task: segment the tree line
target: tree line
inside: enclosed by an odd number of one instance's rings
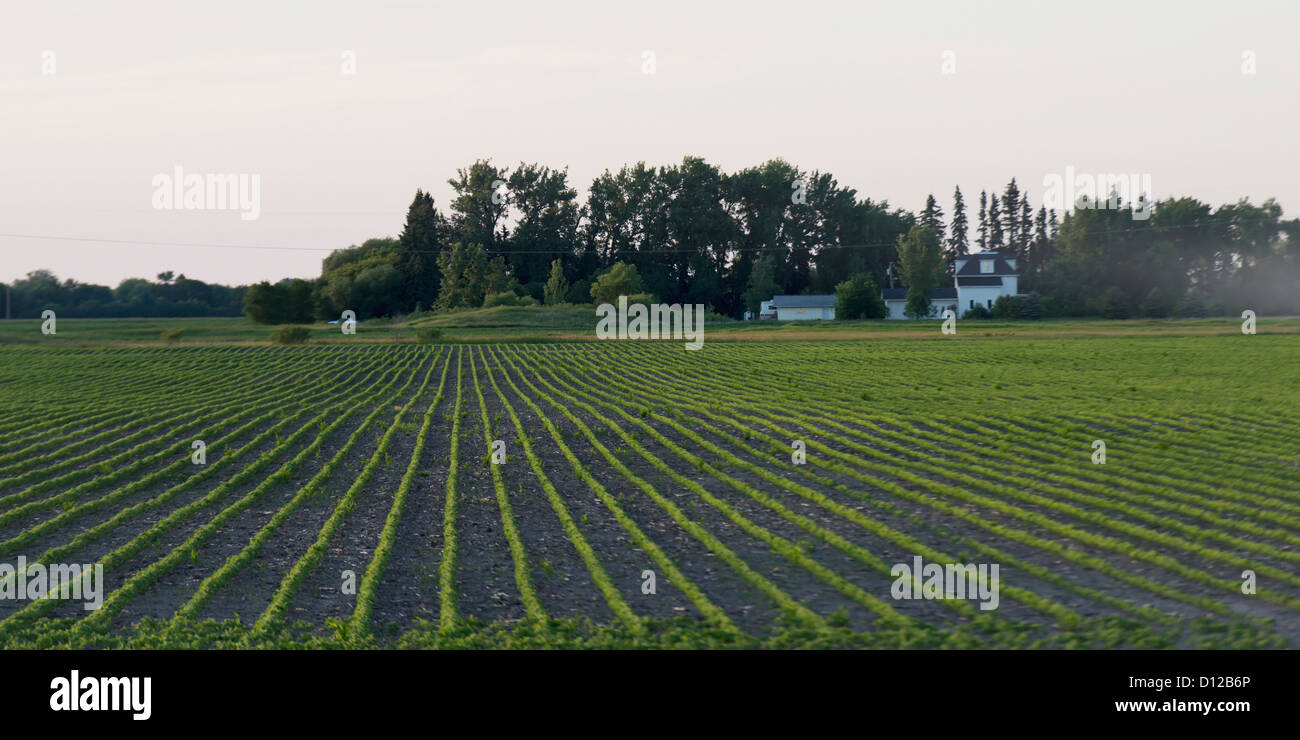
[[[1041,207],[1035,213],[1026,194],[1011,180],[1000,198],[981,191],[976,231],[967,243],[965,210],[960,190],[955,191],[952,223],[945,225],[941,210],[929,198],[919,221],[939,236],[945,248],[944,269],[952,270],[951,258],[977,248],[1017,259],[1020,292],[1028,294],[1033,311],[1048,316],[1099,316],[1109,318],[1227,315],[1249,309],[1274,315],[1300,314],[1300,219],[1283,220],[1281,207],[1271,198],[1256,206],[1245,199],[1215,207],[1191,197],[1172,198],[1152,203],[1125,203],[1112,193],[1113,207],[1078,207],[1058,221],[1055,212]],[[1006,300],[1002,315],[1017,318],[1018,301]]]
[[[601,174],[591,184],[585,202],[579,199],[566,170],[526,163],[510,170],[479,159],[449,180],[454,196],[443,214],[427,191],[416,191],[398,238],[376,238],[333,253],[323,261],[320,278],[305,283],[313,298],[300,300],[304,287],[293,281],[251,287],[246,300],[249,316],[336,317],[346,308],[368,317],[473,307],[489,303],[591,303],[596,282],[617,267],[636,279],[637,294],[670,303],[704,303],[716,312],[738,317],[774,293],[830,292],[844,274],[884,272],[892,256],[892,243],[916,222],[912,213],[861,197],[825,172],[805,172],[779,159],[729,175],[698,157],[687,157],[678,166],[650,167],[642,163]],[[275,307],[286,302],[293,304],[287,312]]]
[[[924,316],[932,288],[951,283],[954,257],[975,252],[997,252],[1017,260],[1020,290],[1033,300],[1007,302],[998,311],[1007,316],[1150,316],[1228,314],[1247,308],[1274,315],[1300,312],[1300,220],[1285,220],[1275,200],[1255,206],[1246,200],[1215,206],[1190,198],[1168,199],[1137,210],[1128,202],[1113,208],[1076,208],[1062,214],[1034,202],[1014,178],[1002,188],[981,190],[974,205],[955,187],[948,210],[931,194],[917,213],[866,197],[824,172],[802,170],[778,158],[731,174],[695,156],[657,168],[642,162],[598,175],[580,200],[566,170],[524,163],[512,169],[479,159],[448,180],[454,195],[443,212],[428,192],[416,190],[399,236],[373,238],[326,256],[319,276],[227,289],[178,278],[153,284],[151,303],[133,297],[143,281],[126,281],[116,290],[55,280],[45,272],[14,285],[26,314],[58,290],[80,315],[227,315],[239,309],[258,322],[289,323],[336,318],[348,308],[363,318],[506,304],[591,303],[600,280],[645,300],[705,304],[714,312],[739,318],[775,294],[851,293],[843,317],[878,316],[884,304],[863,298],[889,286],[910,288],[909,312]]]
[[[1283,220],[1281,208],[1271,199],[1257,206],[1245,200],[1215,207],[1192,198],[1171,199],[1138,209],[1117,199],[1114,208],[1077,208],[1064,214],[1035,203],[1013,177],[1003,188],[980,191],[973,215],[960,188],[954,189],[948,214],[932,194],[917,214],[864,196],[822,171],[807,172],[779,159],[729,174],[695,156],[658,168],[639,163],[596,176],[581,202],[565,171],[526,163],[510,170],[480,159],[449,180],[454,195],[444,215],[427,192],[417,191],[398,239],[375,239],[329,255],[312,287],[313,302],[302,304],[302,316],[335,317],[347,307],[363,315],[387,315],[505,303],[589,303],[595,281],[617,267],[636,277],[636,294],[671,303],[704,303],[715,312],[739,318],[776,294],[875,292],[886,286],[909,287],[920,296],[908,310],[924,316],[930,289],[951,282],[954,257],[976,252],[996,252],[1017,260],[1020,291],[1033,297],[996,308],[1004,316],[1152,316],[1226,314],[1248,307],[1273,314],[1300,312],[1300,220]],[[859,301],[847,316],[877,316],[878,301]]]
[[[39,316],[43,310],[54,310],[58,316],[75,317],[238,317],[243,312],[245,288],[210,284],[168,271],[158,274],[154,281],[141,278],[129,278],[120,282],[116,288],[68,279],[61,281],[47,269],[28,272],[26,277],[1,286],[7,293],[9,316],[30,318]]]

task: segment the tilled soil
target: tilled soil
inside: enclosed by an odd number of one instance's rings
[[[637,368],[632,384],[583,374],[585,363],[557,373],[563,355],[464,345],[421,354],[392,387],[364,403],[284,480],[277,480],[196,548],[186,541],[315,441],[324,423],[309,421],[337,399],[327,393],[308,394],[285,414],[305,410],[278,434],[237,455],[237,450],[285,417],[262,420],[207,453],[211,477],[196,483],[185,468],[92,512],[76,510],[161,467],[151,466],[130,480],[94,485],[63,506],[43,506],[0,526],[0,555],[32,559],[92,531],[97,536],[59,556],[66,562],[93,562],[134,543],[144,533],[263,458],[266,464],[211,503],[167,527],[105,574],[108,594],[158,561],[183,550],[183,557],[118,606],[111,623],[119,629],[145,618],[169,620],[228,559],[239,554],[338,452],[372,410],[381,410],[327,479],[273,531],[257,555],[212,594],[198,616],[255,622],[337,511],[339,526],[290,598],[285,619],[329,630],[356,611],[356,592],[383,536],[400,482],[412,460],[424,413],[432,406],[432,422],[376,588],[372,623],[378,629],[399,631],[439,620],[453,410],[460,401],[454,599],[459,617],[510,623],[526,618],[518,562],[546,617],[619,622],[611,602],[626,603],[638,617],[705,619],[697,605],[615,516],[616,507],[731,621],[753,635],[765,635],[777,624],[783,608],[760,582],[818,615],[862,632],[876,629],[882,607],[944,628],[969,622],[971,613],[943,600],[894,599],[892,565],[913,563],[909,539],[961,563],[998,563],[1002,585],[1013,585],[1086,618],[1135,616],[1094,593],[1184,619],[1207,616],[1201,599],[1222,605],[1221,612],[1274,619],[1281,633],[1300,639],[1293,608],[1233,594],[1245,564],[1294,574],[1288,543],[1266,553],[1245,552],[1219,537],[1191,537],[1179,528],[1209,526],[1196,510],[1144,506],[1121,495],[1155,495],[1122,485],[1111,500],[1072,478],[1050,479],[1027,457],[1017,465],[978,444],[919,443],[885,420],[877,427],[901,436],[889,439],[854,417],[814,432],[771,419],[741,421],[757,435],[712,420],[685,395],[636,394],[628,388],[666,377]],[[1053,614],[1002,590],[995,616],[1028,627],[1060,629]],[[78,442],[99,431],[71,416],[36,454],[86,451]],[[567,512],[614,591],[607,594],[561,521],[560,508]],[[494,471],[510,507],[524,559],[517,562],[505,529]],[[760,436],[809,442],[806,461],[796,464]],[[313,374],[335,373],[347,385],[364,375],[332,354]],[[338,506],[371,459],[378,465],[347,510]],[[4,544],[67,510],[74,512],[20,546]],[[1035,537],[1113,570],[1090,567],[1033,543]],[[81,603],[66,600],[48,611],[50,617],[84,617]],[[877,532],[815,499],[818,495],[892,532]],[[1038,517],[1108,542],[1093,544],[1039,524]],[[1293,583],[1262,580],[1262,587],[1295,600],[1300,591]],[[53,499],[80,482],[52,487],[29,500]],[[26,605],[0,598],[0,621]],[[105,528],[121,511],[144,503],[148,508]],[[706,533],[705,537],[674,520],[671,507]],[[681,427],[723,449],[724,455],[701,446]],[[1232,510],[1214,515],[1248,524],[1251,517]],[[535,460],[530,460],[510,412],[517,416]],[[943,510],[941,505],[980,517],[982,525]],[[840,460],[820,456],[815,443],[845,455]],[[496,440],[504,442],[505,462],[491,459]],[[265,377],[291,379],[294,370],[279,367]],[[166,441],[161,435],[145,440],[144,454]],[[1166,594],[1114,573],[1158,583]],[[0,490],[2,496],[21,492],[35,480]],[[1250,541],[1244,529],[1224,528],[1224,534]],[[614,499],[602,501],[588,474]],[[448,359],[451,367],[438,399],[441,372]],[[646,485],[672,505],[667,507],[643,490]],[[309,424],[300,440],[278,444]],[[380,440],[392,429],[390,446],[380,452]],[[1117,511],[1110,500],[1145,513]],[[1016,513],[999,511],[993,502],[1011,504]],[[608,460],[582,427],[618,462]],[[1177,567],[1152,562],[1167,555]],[[1040,576],[1017,563],[1046,569]]]

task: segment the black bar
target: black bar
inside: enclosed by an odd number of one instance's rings
[[[134,729],[235,729],[263,726],[258,717],[279,717],[297,728],[337,729],[351,724],[411,722],[446,729],[462,721],[497,732],[504,726],[525,726],[562,711],[571,721],[613,711],[634,725],[662,720],[661,734],[677,734],[691,723],[680,712],[696,713],[710,725],[724,716],[737,726],[777,721],[803,723],[809,731],[830,733],[831,722],[882,731],[895,722],[919,728],[1061,728],[1079,726],[1228,726],[1248,728],[1263,722],[1290,721],[1296,701],[1295,652],[1155,651],[905,651],[537,652],[331,651],[11,651],[0,653],[4,666],[0,687],[9,715],[30,717],[46,728],[124,726]],[[53,711],[51,682],[75,670],[79,677],[150,677],[150,719],[136,722],[131,711]],[[1235,712],[1116,711],[1116,701],[1208,701],[1249,701]],[[1138,679],[1159,679],[1160,686],[1135,684]],[[1178,676],[1190,677],[1192,686],[1177,686]]]

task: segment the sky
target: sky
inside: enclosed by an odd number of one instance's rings
[[[1213,204],[1276,197],[1288,218],[1300,214],[1300,44],[1300,2],[1229,2],[793,2],[446,2],[359,0],[189,2],[6,0],[0,8],[0,282],[46,268],[60,277],[104,284],[171,271],[206,281],[233,284],[317,275],[327,252],[377,236],[397,236],[416,188],[430,190],[445,213],[451,176],[481,157],[506,166],[531,161],[567,170],[582,197],[593,177],[628,164],[668,165],[696,155],[730,172],[780,157],[807,171],[827,171],[865,197],[918,212],[931,192],[949,212],[953,187],[959,184],[972,211],[980,189],[999,191],[1013,175],[1037,207],[1047,177],[1067,173],[1148,175],[1154,198],[1192,196]],[[240,211],[159,207],[159,177],[178,167],[186,173],[242,175],[259,183],[258,218],[242,219]]]

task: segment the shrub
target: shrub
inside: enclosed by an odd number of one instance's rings
[[[1004,319],[1016,319],[1020,318],[1022,304],[1018,297],[1009,295],[1001,295],[994,302],[990,314],[993,318]]]
[[[1024,295],[1000,295],[987,315],[994,318],[1018,320],[1038,320],[1042,319],[1046,311],[1045,303],[1041,295],[1034,293]]]
[[[1044,316],[1046,312],[1046,307],[1045,302],[1042,296],[1034,291],[1022,297],[1021,296],[1020,318],[1027,320],[1041,320]]]
[[[648,310],[652,304],[657,303],[657,297],[649,293],[636,293],[627,296],[627,302],[629,307],[635,304],[643,304]],[[617,305],[617,298],[616,296],[612,304]]]
[[[1168,316],[1170,307],[1163,291],[1157,285],[1148,292],[1139,309],[1141,314],[1146,317],[1157,318],[1163,318]]]
[[[573,283],[568,293],[567,302],[573,304],[586,304],[592,301],[590,294],[592,282],[586,279],[581,279]]]
[[[929,318],[935,314],[935,308],[931,303],[928,293],[914,289],[909,288],[904,308],[904,315],[910,319],[922,319]]]
[[[519,298],[518,305],[522,307],[533,307],[541,305],[541,303],[534,296],[526,295]]]
[[[293,344],[300,344],[306,342],[310,336],[310,331],[306,327],[298,326],[281,326],[272,332],[271,339],[273,343],[286,345]]]
[[[417,342],[424,344],[438,343],[441,339],[441,332],[438,328],[430,327],[422,327],[417,332]]]
[[[642,280],[635,266],[621,262],[616,262],[609,270],[599,276],[589,290],[591,299],[598,305],[606,303],[615,304],[619,295],[626,295],[631,296],[642,293],[643,287]]]
[[[1232,304],[1224,300],[1215,298],[1206,301],[1205,306],[1206,316],[1227,316],[1232,315]]]
[[[161,338],[165,343],[172,344],[179,342],[182,338],[184,333],[183,329],[166,329],[161,334]]]
[[[969,309],[963,313],[961,319],[990,319],[992,316],[988,308],[981,304],[976,304],[973,308]]]
[[[1072,313],[1069,309],[1069,303],[1057,296],[1049,296],[1044,300],[1045,310],[1045,316],[1052,317],[1060,317],[1070,315],[1080,315],[1083,311]]]
[[[244,313],[254,322],[267,324],[281,324],[295,322],[310,322],[315,315],[312,282],[300,279],[286,280],[273,285],[265,281],[249,286],[244,294],[243,303]]]
[[[1100,296],[1101,310],[1104,317],[1110,319],[1125,319],[1130,317],[1131,311],[1129,300],[1122,289],[1117,286],[1111,286]]]
[[[908,289],[904,312],[907,317],[914,319],[927,318],[937,313],[928,299],[934,288],[939,285],[943,262],[939,238],[935,231],[927,226],[918,225],[911,228],[907,235],[899,238],[897,250],[899,264],[903,280]]]
[[[489,308],[497,306],[514,306],[519,305],[519,297],[512,291],[504,291],[487,295],[482,304],[484,308]]]
[[[858,273],[835,287],[836,303],[836,311],[835,315],[837,319],[880,319],[886,316],[887,310],[880,292],[872,278],[868,274]]]

